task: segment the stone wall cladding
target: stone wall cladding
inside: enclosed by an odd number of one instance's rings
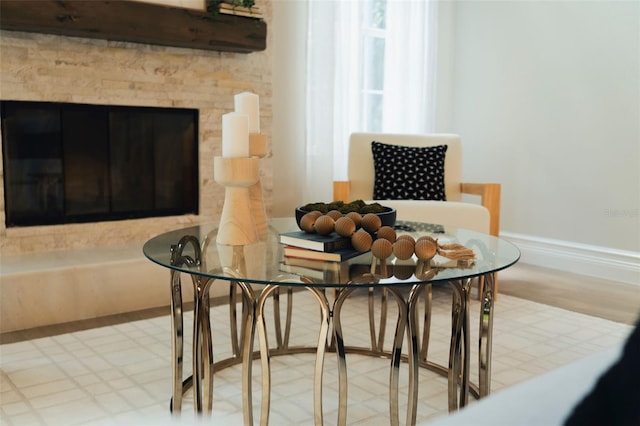
[[[133,241],[142,241],[164,231],[201,222],[217,222],[222,209],[224,188],[213,180],[213,157],[221,154],[221,130],[222,114],[233,111],[235,94],[245,91],[258,93],[261,105],[261,132],[266,134],[270,145],[271,121],[271,62],[269,49],[248,54],[230,53],[59,36],[22,32],[0,31],[0,99],[140,106],[197,108],[200,112],[199,133],[200,214],[183,216],[68,225],[6,228],[4,204],[4,173],[0,161],[0,251],[7,255],[33,252],[121,245]],[[267,211],[271,211],[272,175],[269,157],[261,160],[261,174]],[[270,4],[259,4],[268,26],[270,21]]]

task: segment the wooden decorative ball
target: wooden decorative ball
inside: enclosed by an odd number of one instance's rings
[[[350,212],[345,215],[345,216],[351,218],[355,224],[357,229],[361,227],[362,217],[362,216],[360,213],[356,212]]]
[[[372,254],[376,257],[380,259],[385,259],[391,256],[393,252],[393,244],[389,240],[382,238],[377,238],[373,243],[371,247]]]
[[[318,216],[312,212],[309,213],[305,214],[300,220],[299,225],[302,230],[308,233],[315,233],[314,224]]]
[[[324,215],[317,218],[314,224],[314,228],[317,233],[321,235],[327,235],[334,231],[335,221],[332,217],[327,215]]]
[[[336,221],[340,218],[344,216],[343,215],[340,211],[336,210],[332,210],[328,212],[327,215],[331,217]]]
[[[379,216],[373,213],[366,213],[362,218],[361,226],[365,230],[371,233],[377,232],[382,225],[381,220]]]
[[[354,249],[360,252],[366,252],[371,248],[373,240],[372,236],[366,230],[360,229],[353,234],[351,238],[352,245]]]
[[[399,240],[404,239],[408,240],[413,244],[415,245],[415,240],[413,236],[409,234],[402,234],[397,236],[396,241]]]
[[[401,280],[406,280],[410,278],[413,274],[415,270],[415,266],[411,265],[399,265],[395,264],[393,269],[393,273],[395,277]]]
[[[377,237],[378,239],[382,238],[387,240],[393,243],[396,241],[396,232],[392,227],[388,226],[381,226],[377,232]]]
[[[336,220],[335,225],[335,232],[340,235],[344,237],[351,237],[356,230],[356,225],[350,217],[344,216]]]
[[[437,240],[430,236],[425,235],[425,236],[420,236],[416,242],[416,243],[421,240],[424,240],[429,241],[437,246]]]
[[[416,241],[415,248],[415,253],[419,260],[430,260],[436,255],[437,251],[437,241],[430,237],[421,237]]]
[[[395,256],[399,259],[404,260],[411,258],[414,252],[415,246],[415,242],[414,244],[413,238],[409,239],[405,238],[398,238],[393,245],[393,252]]]

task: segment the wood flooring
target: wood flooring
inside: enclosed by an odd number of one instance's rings
[[[499,292],[540,303],[561,308],[568,310],[627,324],[635,324],[640,317],[640,285],[635,285],[616,282],[593,277],[580,275],[518,263],[512,267],[499,273]]]

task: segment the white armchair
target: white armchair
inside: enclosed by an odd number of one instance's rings
[[[496,183],[466,183],[462,181],[462,150],[460,136],[450,134],[410,135],[404,134],[355,133],[349,137],[348,181],[334,181],[334,200],[347,202],[359,199],[367,201],[378,201],[383,205],[396,208],[398,220],[413,220],[443,225],[444,226],[465,228],[497,236],[499,232],[501,185]],[[444,162],[444,191],[447,201],[420,200],[373,200],[375,177],[374,159],[371,146],[373,141],[391,145],[414,147],[431,147],[441,145],[447,146]],[[462,201],[462,193],[480,196],[480,203],[476,204]],[[482,293],[483,280],[479,280],[478,298]],[[498,288],[497,277],[495,277],[495,297],[497,298]]]
[[[500,206],[500,183],[463,183],[462,178],[462,149],[459,135],[445,134],[417,135],[400,134],[352,133],[349,143],[348,181],[334,181],[334,200],[351,201],[359,199],[372,201],[375,181],[374,162],[371,146],[372,141],[398,146],[425,147],[447,145],[444,172],[446,201],[418,200],[378,200],[384,205],[396,208],[398,220],[414,220],[475,230],[497,236],[499,232]],[[462,201],[462,193],[472,194],[480,196],[480,205]]]

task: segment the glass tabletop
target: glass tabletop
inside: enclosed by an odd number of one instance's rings
[[[516,246],[506,240],[482,233],[460,228],[436,226],[419,222],[397,221],[395,227],[397,234],[409,234],[415,239],[427,235],[436,239],[439,244],[458,243],[474,250],[476,257],[472,262],[451,260],[437,255],[430,261],[419,261],[415,256],[406,260],[397,259],[393,255],[382,263],[367,252],[343,262],[315,261],[284,256],[284,246],[278,241],[281,233],[299,230],[294,218],[276,218],[269,221],[268,232],[264,240],[250,245],[238,246],[216,244],[217,224],[205,224],[176,230],[156,236],[145,243],[143,249],[144,255],[152,261],[164,267],[205,278],[232,281],[242,281],[253,284],[283,284],[290,286],[343,287],[350,285],[365,285],[401,286],[422,283],[433,283],[470,278],[499,271],[516,263],[520,257],[520,252]],[[181,253],[182,257],[172,259],[172,251]]]

